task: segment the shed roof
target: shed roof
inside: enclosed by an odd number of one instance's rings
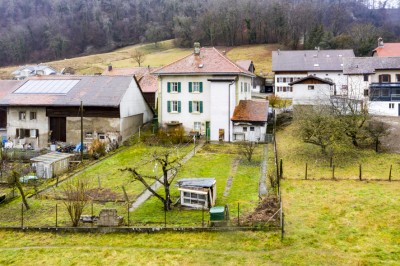
[[[261,122],[266,122],[268,119],[268,108],[269,102],[264,100],[263,101],[245,100],[240,100],[239,104],[236,106],[233,114],[232,121],[238,121]]]
[[[36,162],[42,162],[50,164],[55,162],[63,160],[74,156],[73,154],[56,152],[51,152],[46,154],[36,157],[32,158],[31,157],[31,161]]]
[[[351,58],[344,58],[344,64],[343,73],[348,75],[363,74],[373,74],[377,70],[396,70],[400,69],[400,57],[353,57]]]
[[[128,76],[51,76],[31,77],[17,84],[12,91],[0,98],[0,105],[29,106],[80,106],[81,100],[85,106],[118,107],[121,100],[132,82],[137,86],[133,78]],[[74,86],[65,88],[65,84]],[[48,89],[52,82],[53,89]]]
[[[177,181],[177,185],[180,187],[197,188],[209,188],[213,186],[216,183],[216,179],[214,178],[182,178]]]
[[[211,75],[216,74],[220,75],[239,74],[254,77],[254,74],[236,64],[230,60],[225,56],[219,52],[216,48],[212,47],[213,48],[201,48],[199,54],[193,53],[183,58],[163,67],[158,70],[152,72],[157,75],[202,75],[207,74]]]
[[[272,71],[276,72],[293,71],[342,71],[343,67],[343,58],[348,57],[355,57],[353,50],[306,50],[286,51],[282,51],[278,50],[272,52]]]

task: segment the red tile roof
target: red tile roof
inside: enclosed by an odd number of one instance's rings
[[[134,67],[130,68],[114,68],[110,71],[108,71],[108,69],[102,73],[102,75],[107,76],[132,76],[134,75],[137,79],[139,84],[142,91],[142,92],[147,93],[156,92],[158,88],[158,85],[157,80],[158,80],[157,76],[150,74],[151,72],[156,70],[160,68],[161,67]]]
[[[377,48],[373,50],[372,54],[373,56],[386,57],[391,57],[400,56],[400,43],[383,43],[385,44],[381,47],[377,47]]]
[[[24,83],[24,81],[16,80],[0,80],[0,100],[6,96],[11,93]]]
[[[268,109],[269,103],[270,102],[266,101],[241,100],[237,106],[235,108],[233,116],[231,120],[234,121],[239,121],[260,122],[266,122],[268,118]]]
[[[186,74],[190,75],[209,74],[233,74],[235,75],[240,74],[248,76],[254,77],[254,74],[245,69],[244,69],[236,64],[220,53],[217,49],[213,48],[201,48],[199,56],[193,53],[181,59],[163,67],[158,70],[152,72],[157,75],[182,75]]]
[[[249,70],[250,71],[251,64],[253,63],[252,60],[237,60],[235,63],[241,67],[246,70]]]

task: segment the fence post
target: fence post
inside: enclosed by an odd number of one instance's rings
[[[333,165],[333,157],[331,155],[330,160],[330,167],[334,166]]]
[[[280,179],[284,178],[283,177],[283,161],[284,160],[280,159]]]
[[[55,226],[57,229],[58,225],[58,204],[56,204],[56,215],[55,219],[56,218]]]
[[[306,163],[305,170],[305,180],[307,180],[308,176],[307,178],[308,172],[308,163]]]
[[[24,226],[24,221],[23,208],[23,204],[21,204],[21,226],[22,230]]]
[[[389,178],[389,182],[391,182],[392,172],[392,165],[390,165]]]
[[[335,180],[335,165],[333,165],[332,168],[332,179]]]
[[[129,228],[130,224],[130,214],[129,210],[130,206],[128,202],[127,207],[127,225]]]
[[[239,215],[240,208],[240,204],[238,201],[238,206],[237,221],[237,225],[240,226],[240,213]]]
[[[359,164],[359,180],[362,181],[362,166],[363,165]]]
[[[204,227],[204,205],[202,208],[202,227]]]
[[[281,227],[281,241],[283,241],[284,237],[285,230],[284,229],[284,213],[282,212]]]

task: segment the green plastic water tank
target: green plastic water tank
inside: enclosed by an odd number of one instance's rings
[[[210,221],[218,221],[225,220],[225,207],[223,206],[214,206],[216,207],[212,207],[209,212],[210,212]]]

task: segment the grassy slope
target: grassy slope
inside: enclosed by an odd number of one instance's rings
[[[130,56],[136,49],[141,51],[146,55],[142,66],[162,66],[173,62],[191,53],[191,48],[175,48],[172,40],[160,42],[156,47],[154,43],[129,46],[124,48],[118,49],[112,52],[79,57],[49,62],[45,63],[54,67],[59,70],[66,67],[71,67],[75,69],[77,74],[81,74],[88,75],[97,73],[101,73],[106,69],[108,64],[112,63],[113,67],[118,67],[118,68],[138,66],[136,62]],[[241,59],[252,59],[256,68],[256,72],[271,73],[271,50],[277,49],[277,45],[246,45],[232,48],[226,55],[233,61]],[[12,66],[8,67],[0,68],[0,78],[6,78],[10,76],[10,73],[18,68],[17,66]]]

